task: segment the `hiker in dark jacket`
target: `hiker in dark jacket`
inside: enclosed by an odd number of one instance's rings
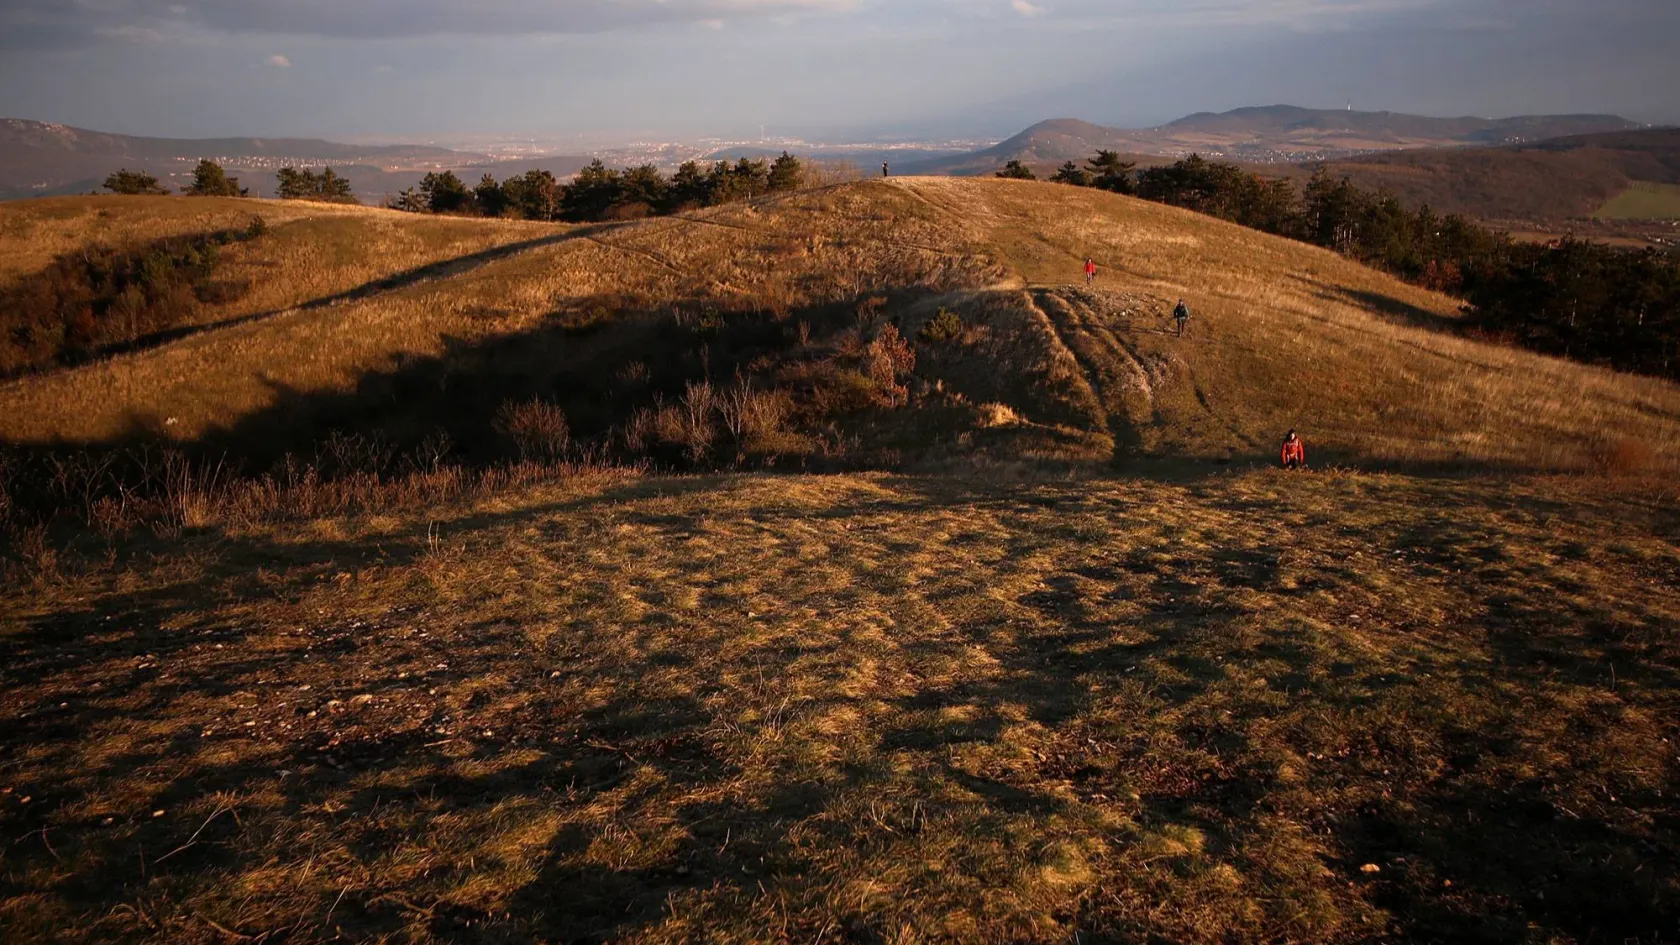
[[[1182,337],[1187,323],[1190,317],[1190,311],[1184,300],[1180,299],[1177,304],[1173,312],[1173,317],[1176,321],[1178,337]]]

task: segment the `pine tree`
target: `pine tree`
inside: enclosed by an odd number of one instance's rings
[[[154,175],[143,171],[130,171],[125,168],[108,176],[103,186],[115,194],[130,195],[163,195],[171,193],[168,189],[162,186]]]
[[[609,210],[618,202],[621,195],[621,184],[619,172],[607,168],[600,159],[596,159],[591,164],[580,171],[564,188],[561,200],[562,216],[571,222],[591,222],[605,219]]]
[[[1082,187],[1091,187],[1092,179],[1090,172],[1078,166],[1075,162],[1070,160],[1063,165],[1051,179],[1053,182]]]
[[[1015,159],[1007,162],[1004,169],[996,174],[997,178],[1027,180],[1037,180],[1036,176],[1022,161]]]
[[[1088,160],[1087,163],[1091,177],[1091,186],[1117,193],[1130,194],[1134,192],[1131,177],[1132,172],[1136,167],[1135,163],[1123,161],[1117,152],[1099,149],[1095,158]]]
[[[423,213],[429,211],[429,203],[426,198],[415,189],[411,187],[401,191],[393,198],[387,201],[386,206],[391,209],[412,213]]]
[[[307,170],[300,170],[287,165],[277,172],[277,196],[284,200],[295,200],[310,199],[315,193],[314,175]]]
[[[668,195],[667,211],[671,212],[705,206],[710,202],[711,187],[707,175],[696,161],[687,161],[680,166],[672,179]]]
[[[426,174],[419,184],[419,191],[424,198],[428,210],[433,214],[450,213],[458,213],[471,207],[474,202],[474,196],[452,170],[439,173],[434,172]]]
[[[357,202],[353,194],[351,186],[348,180],[335,174],[331,167],[326,167],[319,177],[319,199],[329,202],[344,203],[353,203]]]
[[[771,191],[784,191],[796,189],[803,183],[804,174],[801,161],[784,150],[781,155],[770,165],[768,186]]]
[[[249,191],[240,187],[237,178],[228,177],[220,165],[208,159],[201,159],[193,174],[193,181],[183,192],[189,196],[247,196]]]
[[[627,169],[619,174],[620,191],[611,214],[614,218],[622,219],[636,218],[654,213],[667,204],[670,184],[653,164],[646,164],[641,166]]]
[[[508,209],[509,201],[506,193],[491,174],[485,173],[473,192],[478,211],[482,215],[490,217],[501,217]]]
[[[557,218],[561,212],[564,190],[550,171],[533,169],[518,177],[510,178],[503,183],[502,189],[509,206],[519,216],[526,219],[547,221]]]

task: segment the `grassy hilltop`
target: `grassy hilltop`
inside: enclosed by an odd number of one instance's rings
[[[117,498],[60,488],[68,520],[36,529],[15,512],[0,616],[0,939],[9,942],[1530,942],[1665,941],[1680,935],[1680,387],[1482,343],[1455,333],[1456,304],[1319,250],[1158,205],[1050,184],[913,178],[852,184],[662,219],[578,228],[236,200],[58,200],[0,206],[0,258],[20,285],[95,238],[147,240],[267,222],[260,236],[224,246],[210,279],[244,288],[184,302],[172,326],[81,362],[0,382],[0,471],[82,467],[105,450],[180,448],[153,516],[141,482]],[[1292,425],[1307,434],[1314,473],[1272,470],[1276,440]],[[346,469],[346,452],[420,449],[449,441],[425,462]],[[1180,296],[1196,310],[1189,337],[1173,337],[1167,313]],[[1102,268],[1094,288],[1078,278],[1087,254]]]
[[[0,385],[0,437],[15,443],[110,442],[154,432],[185,443],[208,437],[237,448],[307,444],[328,428],[379,429],[400,437],[440,423],[462,444],[481,438],[504,399],[538,395],[558,400],[590,436],[622,431],[651,393],[678,400],[693,381],[724,387],[738,374],[762,388],[802,388],[840,403],[801,404],[807,420],[846,427],[877,452],[898,448],[889,428],[906,426],[915,454],[989,428],[985,404],[1001,404],[1028,422],[1004,435],[1011,456],[1266,458],[1285,428],[1301,426],[1328,455],[1349,461],[1493,463],[1534,469],[1581,465],[1608,434],[1645,444],[1664,465],[1680,460],[1675,387],[1464,340],[1439,330],[1456,320],[1456,304],[1317,249],[1177,210],[1113,196],[1010,181],[906,179],[845,186],[641,223],[573,227],[408,217],[377,210],[296,208],[267,202],[133,198],[101,208],[103,226],[140,228],[148,214],[277,215],[268,237],[229,249],[226,279],[254,286],[240,301],[196,313],[206,331],[84,366]],[[832,373],[889,317],[911,338],[944,307],[962,319],[960,337],[922,350],[917,378],[940,389],[912,399],[913,417],[853,416]],[[53,248],[74,242],[55,214],[89,222],[81,203],[0,206],[0,231]],[[1196,310],[1190,339],[1169,338],[1167,313],[1180,296]],[[1089,254],[1103,270],[1095,291],[1069,287]]]

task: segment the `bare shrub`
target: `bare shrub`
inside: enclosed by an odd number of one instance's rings
[[[506,401],[497,411],[495,422],[496,430],[513,441],[523,459],[556,461],[563,457],[570,442],[570,429],[563,410],[557,405],[538,399],[522,402]]]
[[[737,384],[723,393],[719,406],[724,428],[738,447],[749,448],[754,442],[761,442],[782,432],[793,410],[792,398],[783,390],[755,391],[745,384]]]
[[[709,383],[701,381],[688,383],[681,403],[678,436],[668,438],[684,446],[691,460],[699,460],[709,452],[716,435],[713,418],[719,409],[720,400],[714,388]]]
[[[915,351],[899,334],[895,325],[886,324],[867,348],[865,360],[867,375],[877,388],[876,399],[879,405],[885,407],[900,407],[908,402],[908,387],[898,379],[914,370]]]
[[[439,429],[429,434],[420,441],[410,458],[412,470],[418,472],[436,472],[443,468],[446,461],[454,449],[454,443],[447,431]]]
[[[222,500],[230,485],[230,472],[223,463],[195,463],[179,452],[172,451],[165,454],[163,460],[163,514],[157,528],[161,535],[179,535],[183,530],[207,527],[215,520]]]
[[[629,417],[624,426],[621,435],[625,449],[632,454],[645,454],[648,448],[658,436],[658,410],[651,408],[639,408]]]
[[[395,447],[377,432],[369,434],[348,433],[336,430],[329,433],[319,449],[319,459],[326,475],[333,476],[344,476],[358,473],[379,474],[387,471],[395,455]]]
[[[0,559],[6,563],[8,571],[21,571],[21,577],[36,580],[55,578],[58,573],[58,554],[51,542],[47,524],[38,524],[16,525],[0,534],[5,540],[0,543]]]

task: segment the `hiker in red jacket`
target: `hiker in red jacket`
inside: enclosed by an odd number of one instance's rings
[[[1283,442],[1281,454],[1283,468],[1289,469],[1304,468],[1306,464],[1306,457],[1304,443],[1292,428]]]
[[[1087,281],[1087,285],[1091,285],[1094,281],[1097,271],[1097,267],[1093,259],[1089,257],[1085,260],[1084,270]]]

